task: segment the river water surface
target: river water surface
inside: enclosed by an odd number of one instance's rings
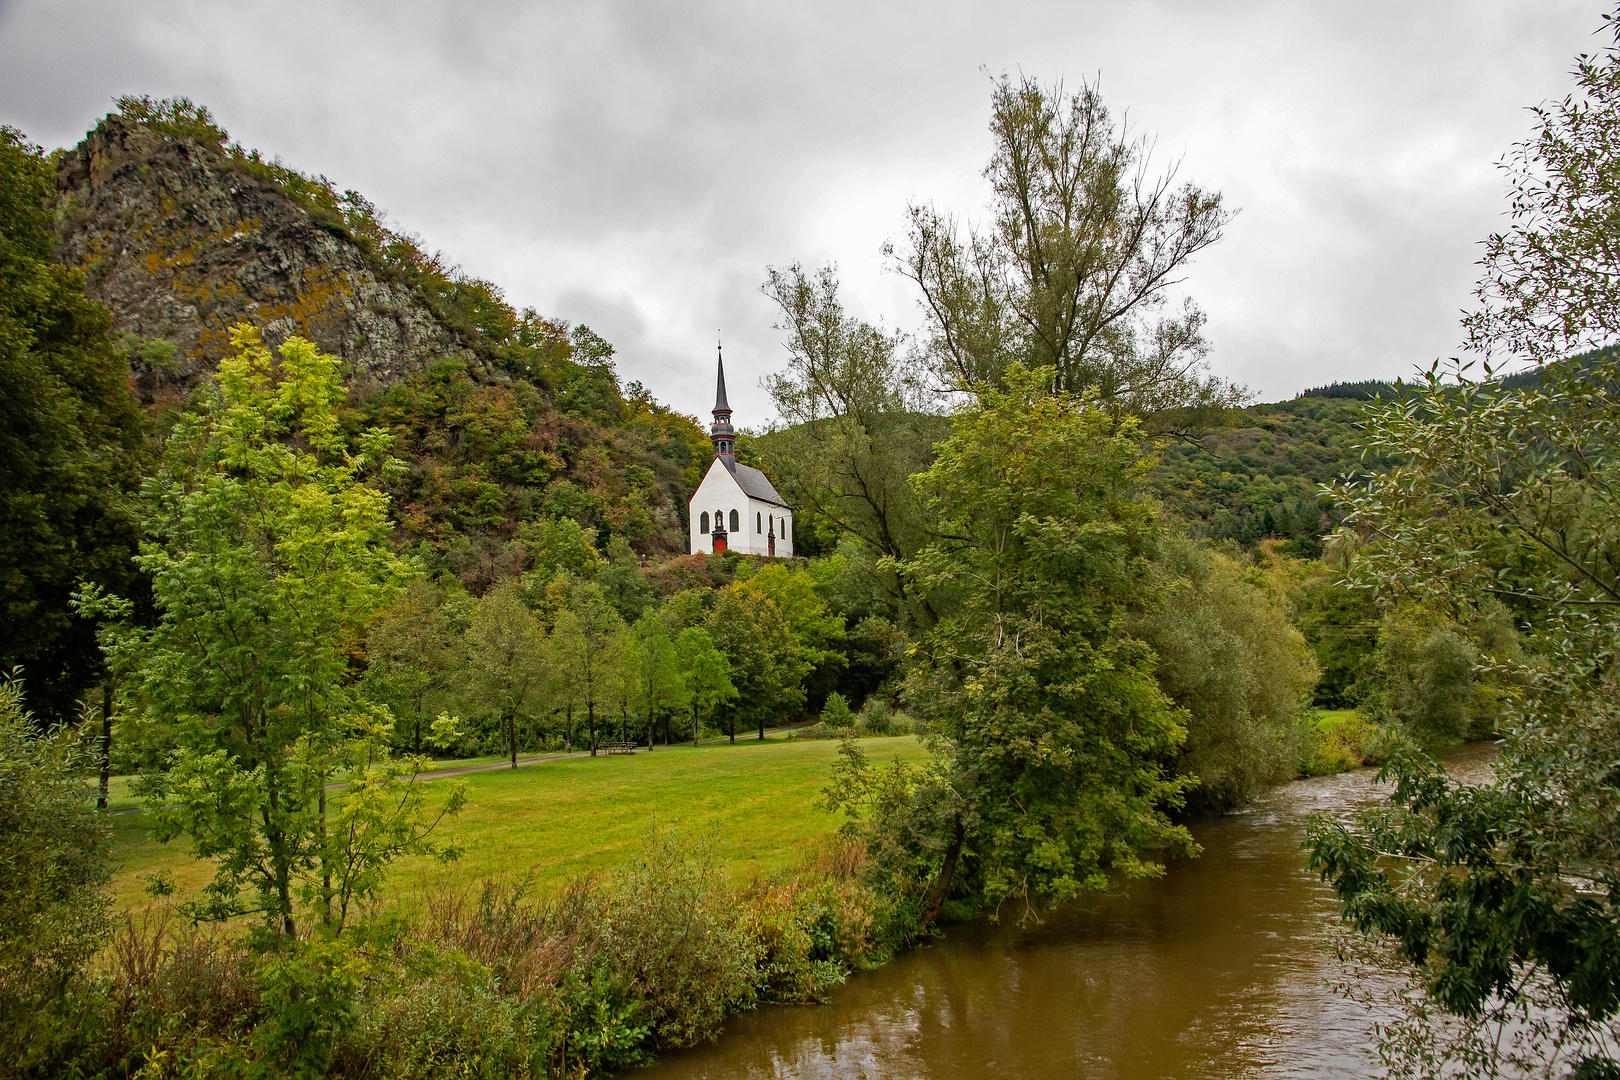
[[[1381,797],[1370,770],[1286,784],[1245,813],[1201,823],[1193,830],[1204,851],[1200,858],[1173,863],[1163,878],[1065,908],[1028,929],[984,922],[951,927],[945,938],[876,970],[854,976],[821,1006],[766,1008],[731,1020],[718,1042],[670,1055],[638,1076],[642,1080],[801,1078],[808,1080],[1016,1077],[1034,1080],[1089,1078],[1361,1077],[1377,1067],[1368,1046],[1372,1017],[1337,993],[1333,982],[1343,976],[1330,939],[1337,922],[1332,894],[1306,871],[1300,846],[1307,817],[1320,810],[1342,816]],[[1448,769],[1473,783],[1488,777],[1495,746],[1475,743],[1446,753]]]

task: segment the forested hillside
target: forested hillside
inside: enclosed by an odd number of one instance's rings
[[[1251,406],[1237,413],[1232,426],[1214,430],[1198,438],[1166,443],[1160,451],[1161,462],[1153,475],[1153,487],[1166,507],[1184,519],[1194,530],[1217,540],[1230,539],[1246,545],[1265,538],[1282,538],[1289,554],[1314,557],[1320,553],[1321,538],[1331,531],[1336,519],[1331,503],[1320,495],[1319,486],[1348,472],[1377,467],[1377,461],[1363,461],[1356,447],[1361,435],[1357,428],[1361,402],[1358,398],[1305,396],[1288,402]]]
[[[401,538],[457,574],[484,578],[524,520],[559,514],[585,522],[603,548],[617,536],[643,554],[684,552],[684,507],[709,447],[695,423],[658,405],[640,386],[619,387],[611,345],[589,330],[508,305],[497,286],[466,276],[410,236],[389,228],[369,200],[232,143],[206,110],[188,103],[127,98],[76,147],[56,155],[56,230],[61,261],[83,272],[86,295],[107,306],[146,405],[177,403],[229,350],[230,328],[244,321],[260,328],[269,346],[298,334],[340,359],[350,388],[352,426],[385,425],[396,435],[411,472],[389,485]]]

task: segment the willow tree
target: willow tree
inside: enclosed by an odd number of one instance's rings
[[[1337,889],[1345,918],[1377,944],[1379,958],[1415,990],[1394,998],[1403,1011],[1385,1028],[1382,1049],[1396,1075],[1620,1076],[1620,757],[1620,714],[1615,691],[1620,657],[1620,363],[1613,352],[1551,364],[1539,385],[1516,390],[1454,370],[1431,369],[1405,400],[1375,405],[1368,421],[1368,445],[1399,463],[1364,482],[1340,485],[1336,493],[1349,510],[1338,542],[1353,552],[1348,581],[1385,597],[1412,598],[1464,626],[1488,607],[1511,612],[1518,631],[1507,648],[1482,640],[1479,663],[1514,687],[1499,725],[1505,737],[1491,784],[1463,788],[1420,752],[1394,757],[1385,772],[1396,783],[1390,802],[1353,824],[1316,820],[1309,839],[1312,865]],[[1537,131],[1507,161],[1512,193],[1510,228],[1487,242],[1477,310],[1465,324],[1474,346],[1497,353],[1545,360],[1620,336],[1612,282],[1620,275],[1620,50],[1579,60],[1575,95],[1536,111]]]
[[[1152,582],[1145,556],[1157,526],[1141,482],[1149,465],[1134,421],[1118,422],[1089,395],[1078,399],[1050,392],[1051,369],[1007,372],[1004,390],[985,388],[982,409],[958,415],[934,465],[917,479],[940,536],[905,567],[906,573],[958,602],[920,641],[907,699],[929,720],[931,760],[914,776],[875,776],[850,752],[834,788],[833,803],[857,814],[876,813],[869,836],[879,865],[913,886],[926,887],[923,916],[931,921],[953,894],[975,905],[1056,900],[1107,887],[1110,873],[1149,877],[1160,872],[1159,856],[1195,848],[1188,833],[1167,818],[1190,781],[1166,769],[1185,737],[1181,714],[1155,681],[1153,650],[1130,634],[1126,616],[1146,599]]]
[[[909,477],[929,466],[935,444],[949,428],[904,348],[902,338],[848,315],[840,298],[835,268],[809,271],[796,264],[783,269],[770,268],[764,290],[780,310],[787,351],[787,370],[767,378],[767,387],[785,426],[760,440],[757,445],[786,492],[799,505],[802,519],[820,519],[869,546],[879,556],[897,561],[912,557],[928,539],[925,518]],[[902,599],[900,583],[890,572],[877,572],[877,583],[893,602]]]
[[[176,745],[166,771],[150,778],[147,788],[157,838],[190,837],[195,855],[213,862],[214,876],[193,913],[215,919],[254,913],[289,939],[297,936],[296,905],[304,901],[327,928],[340,932],[354,902],[376,895],[388,863],[398,855],[436,850],[429,836],[435,822],[413,777],[421,759],[390,757],[391,716],[361,696],[350,658],[364,628],[397,594],[409,571],[391,545],[386,495],[364,479],[386,465],[388,435],[366,431],[352,449],[342,431],[336,410],[344,395],[335,359],[296,337],[281,346],[279,363],[245,324],[233,330],[234,354],[221,361],[217,387],[200,393],[200,409],[178,421],[159,472],[146,486],[151,536],[138,560],[150,577],[159,618],[154,627],[116,626],[105,639],[135,708],[172,729]],[[79,601],[92,614],[127,612],[128,603],[87,588]],[[453,789],[442,812],[458,810],[463,796]],[[328,789],[339,773],[348,780],[341,792]]]
[[[1054,391],[1077,395],[1093,389],[1099,402],[1149,418],[1159,427],[1183,428],[1241,400],[1233,387],[1204,373],[1204,314],[1190,299],[1175,307],[1170,301],[1192,258],[1219,239],[1230,216],[1219,194],[1178,180],[1176,166],[1154,172],[1149,141],[1112,116],[1094,84],[1069,93],[1064,86],[1002,76],[995,86],[990,127],[995,147],[984,173],[993,191],[986,221],[975,227],[932,205],[911,205],[905,242],[889,249],[902,273],[917,284],[928,331],[928,357],[942,386],[969,389],[1000,384],[1008,367],[1051,368]]]

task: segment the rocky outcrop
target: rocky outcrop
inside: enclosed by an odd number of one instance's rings
[[[148,402],[167,388],[187,389],[228,351],[230,327],[244,320],[260,327],[272,346],[296,333],[343,360],[348,376],[359,381],[394,382],[440,357],[459,354],[478,368],[477,360],[404,283],[389,279],[340,225],[321,222],[270,178],[218,147],[164,135],[113,114],[59,162],[57,227],[62,261],[84,270],[87,293],[111,309],[116,330],[165,339],[177,346],[175,359],[159,368],[142,361],[134,375]]]

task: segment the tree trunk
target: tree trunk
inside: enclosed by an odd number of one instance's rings
[[[566,708],[565,733],[565,751],[572,754],[572,702]]]
[[[596,731],[594,723],[594,702],[587,701],[588,717],[588,725],[590,745],[590,756],[597,756],[597,746]]]
[[[693,727],[693,745],[695,749],[699,744],[699,734],[698,711],[697,705],[694,703],[692,711]]]
[[[413,735],[413,754],[420,755],[421,751],[421,721],[425,704],[425,692],[418,690],[415,701]]]
[[[765,719],[762,712],[760,716],[758,734],[759,741],[764,741],[765,737]]]
[[[319,834],[322,869],[322,923],[329,927],[332,921],[331,900],[332,895],[329,853],[326,849],[327,831],[327,804],[326,779],[324,775],[320,778],[319,805]]]
[[[729,741],[733,746],[736,742],[736,733],[735,712],[728,712],[728,725]]]
[[[100,737],[99,756],[99,790],[96,808],[103,810],[107,809],[110,780],[110,752],[112,733],[112,712],[113,690],[110,679],[103,684],[102,728]]]
[[[931,893],[923,917],[923,922],[927,924],[934,921],[948,896],[955,868],[960,855],[964,839],[964,826],[959,816],[955,824],[953,838],[947,850],[939,876]]]

